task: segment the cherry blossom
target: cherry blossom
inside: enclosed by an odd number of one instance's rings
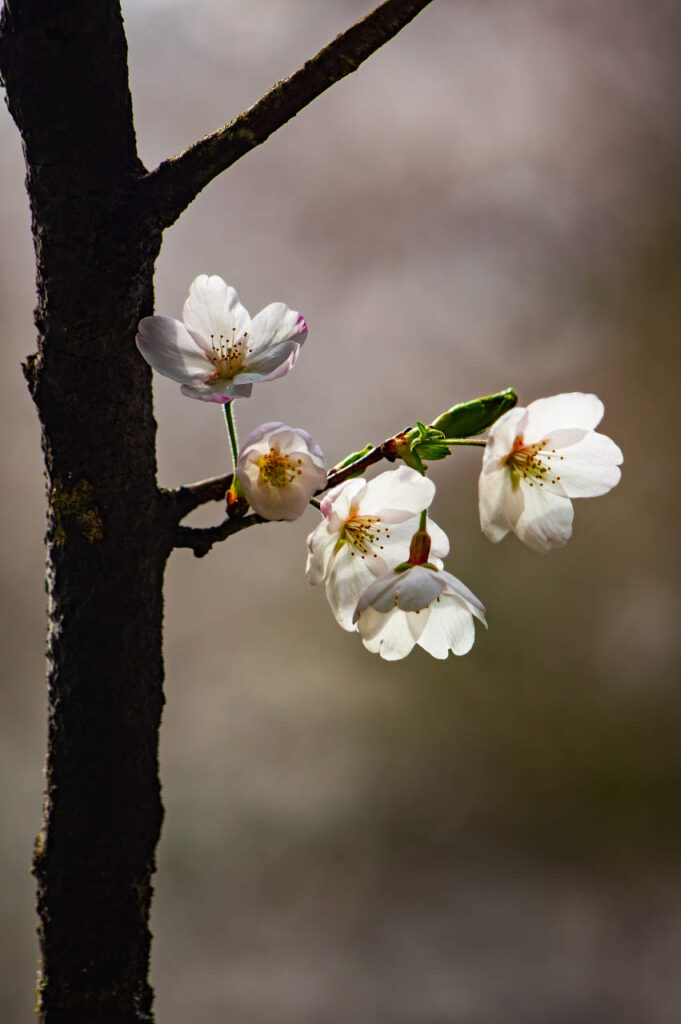
[[[239,300],[236,290],[217,276],[200,275],[192,283],[183,310],[183,322],[161,315],[147,317],[140,321],[136,342],[143,357],[157,372],[180,383],[182,395],[201,400],[225,404],[236,397],[249,397],[254,383],[278,379],[288,373],[294,366],[307,333],[307,326],[303,316],[281,303],[270,303],[252,319]]]
[[[290,427],[280,422],[271,422],[258,427],[247,437],[240,450],[236,471],[237,478],[251,507],[267,520],[293,520],[301,516],[313,494],[322,488],[327,478],[325,458],[321,449],[306,431]]]
[[[515,408],[503,415],[490,429],[479,484],[481,529],[491,541],[498,542],[511,530],[532,549],[544,552],[566,543],[572,532],[573,509],[571,499],[603,495],[618,483],[623,456],[616,444],[608,437],[594,431],[603,416],[604,405],[594,394],[568,393],[538,400],[523,408]]]
[[[320,504],[324,519],[308,538],[307,579],[314,585],[325,582],[327,599],[340,626],[349,631],[357,629],[352,617],[359,598],[374,579],[408,558],[411,538],[417,528],[419,514],[431,504],[436,490],[433,482],[405,465],[381,474],[370,481],[363,478],[351,479],[330,490]],[[431,538],[431,561],[438,566],[449,549],[449,542],[443,531],[431,521],[429,527]]]
[[[445,571],[425,563],[389,573],[371,583],[360,597],[353,616],[365,648],[387,660],[399,660],[408,655],[416,644],[437,659],[446,659],[450,651],[459,656],[471,650],[475,638],[474,617],[486,625],[485,608],[475,595],[458,579]]]

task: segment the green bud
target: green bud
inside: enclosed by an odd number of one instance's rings
[[[361,450],[353,452],[347,456],[331,470],[329,474],[334,473],[346,468],[359,460],[373,450],[374,446],[370,444],[368,444]]]
[[[442,432],[442,436],[449,438],[465,438],[475,436],[485,431],[502,415],[516,405],[517,399],[514,389],[510,388],[499,393],[456,405],[446,412],[437,417],[431,425],[431,429]]]

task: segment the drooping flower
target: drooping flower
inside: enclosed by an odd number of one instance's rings
[[[250,505],[259,514],[269,520],[293,520],[301,516],[313,494],[323,486],[327,478],[326,464],[323,452],[309,434],[302,429],[292,428],[280,422],[271,422],[256,428],[246,439],[239,452],[236,475]]]
[[[372,582],[360,597],[353,616],[365,648],[387,660],[399,660],[408,655],[416,644],[437,659],[446,659],[451,651],[457,655],[463,655],[471,649],[475,638],[474,617],[487,626],[484,606],[462,582],[446,571],[427,565],[413,565],[402,571],[393,571]]]
[[[370,481],[363,478],[351,479],[330,490],[320,503],[324,519],[308,538],[307,579],[314,585],[325,582],[327,599],[339,624],[348,631],[356,630],[353,618],[358,599],[376,577],[407,559],[412,536],[417,528],[419,514],[432,503],[435,492],[434,483],[409,467],[401,466],[381,474]],[[431,538],[431,561],[435,564],[449,552],[449,542],[443,531],[431,520],[429,527]]]
[[[239,300],[236,290],[217,276],[200,275],[192,283],[183,310],[183,322],[160,314],[140,320],[136,343],[143,357],[158,372],[180,383],[182,394],[195,399],[224,404],[236,397],[249,397],[254,383],[273,380],[285,375],[293,368],[307,333],[307,326],[303,316],[282,303],[270,303],[252,319]]]
[[[571,499],[598,496],[606,493],[618,483],[623,456],[616,444],[608,437],[594,431],[603,416],[604,404],[593,394],[569,393],[538,400],[523,408],[516,408],[503,415],[490,429],[479,484],[481,529],[491,541],[498,542],[511,530],[532,549],[544,552],[555,546],[563,546],[571,536],[573,515]]]

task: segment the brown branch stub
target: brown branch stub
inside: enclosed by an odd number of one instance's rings
[[[171,505],[173,518],[178,522],[201,505],[214,501],[220,501],[225,500],[227,491],[232,481],[232,473],[220,476],[213,477],[182,486],[175,490],[165,492],[168,501]]]
[[[140,181],[143,202],[160,227],[166,227],[173,223],[196,196],[210,181],[264,141],[331,86],[353,72],[372,54],[392,38],[421,12],[433,0],[386,0],[373,11],[338,36],[292,75],[277,84],[253,106],[226,125],[200,140],[181,154],[165,161]]]
[[[204,557],[212,548],[214,544],[226,540],[228,537],[252,526],[268,522],[264,517],[254,513],[243,518],[237,519],[225,519],[219,526],[200,528],[177,526],[173,540],[173,548],[191,548],[197,558]]]

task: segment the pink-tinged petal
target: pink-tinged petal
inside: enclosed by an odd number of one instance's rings
[[[331,529],[328,520],[324,519],[308,536],[307,541],[308,552],[305,572],[309,583],[314,586],[319,584],[326,578],[331,560],[338,540],[338,535],[336,531]]]
[[[528,485],[524,481],[521,485],[524,502],[523,511],[514,526],[514,530],[520,540],[533,550],[540,552],[547,552],[553,547],[565,546],[572,533],[573,509],[570,500],[549,488],[536,485]]]
[[[240,380],[257,383],[279,379],[289,373],[296,363],[300,346],[292,342],[287,342],[282,344],[266,349],[256,358],[247,355],[241,372],[237,375]]]
[[[359,505],[361,515],[380,515],[383,522],[401,522],[410,515],[417,515],[431,504],[435,493],[435,486],[432,480],[422,476],[415,470],[403,465],[397,469],[386,471],[370,481]],[[390,513],[396,514],[391,518]]]
[[[249,328],[247,365],[261,369],[270,352],[281,349],[287,352],[283,359],[292,351],[293,343],[298,347],[304,343],[307,333],[307,326],[303,317],[284,304],[278,302],[269,304],[254,317]],[[265,372],[269,372],[275,367],[269,367]]]
[[[481,529],[487,538],[494,543],[499,542],[509,531],[512,527],[507,511],[506,494],[511,490],[512,484],[510,471],[504,466],[489,474],[481,473],[479,480],[479,505]]]
[[[560,482],[566,494],[571,498],[595,497],[605,494],[619,482],[621,475],[619,467],[623,460],[622,451],[608,436],[593,432],[588,434],[577,444],[561,451],[562,459],[556,462],[551,461],[551,468],[560,478]]]
[[[454,599],[444,596],[439,603],[433,606],[426,626],[417,642],[425,651],[435,658],[443,660],[448,657],[450,650],[456,655],[464,655],[472,648],[475,638],[475,630],[472,616],[468,610]]]
[[[332,517],[333,521],[340,527],[350,515],[352,507],[357,504],[362,493],[367,488],[367,481],[361,477],[356,477],[344,482],[329,490],[321,501],[321,512],[326,517]]]
[[[218,276],[199,275],[191,284],[188,297],[183,307],[183,322],[196,341],[209,355],[212,351],[211,336],[217,341],[221,337],[229,342],[238,341],[245,331],[249,330],[251,321],[247,311],[240,302],[238,294],[234,288],[228,285]]]
[[[136,342],[140,352],[148,363],[159,373],[179,383],[194,384],[203,380],[213,372],[214,368],[186,330],[183,324],[171,317],[159,315],[145,318],[140,322]]]
[[[374,579],[374,574],[368,564],[369,559],[364,559],[353,553],[352,549],[346,542],[336,553],[331,562],[326,584],[326,595],[333,614],[341,627],[348,631],[354,631],[353,615],[359,598]],[[376,558],[376,562],[380,564],[380,559]]]
[[[604,410],[603,403],[594,394],[568,393],[537,400],[527,407],[528,420],[525,432],[525,443],[530,444],[539,441],[560,429],[579,428],[585,430],[593,430],[602,418]]]

